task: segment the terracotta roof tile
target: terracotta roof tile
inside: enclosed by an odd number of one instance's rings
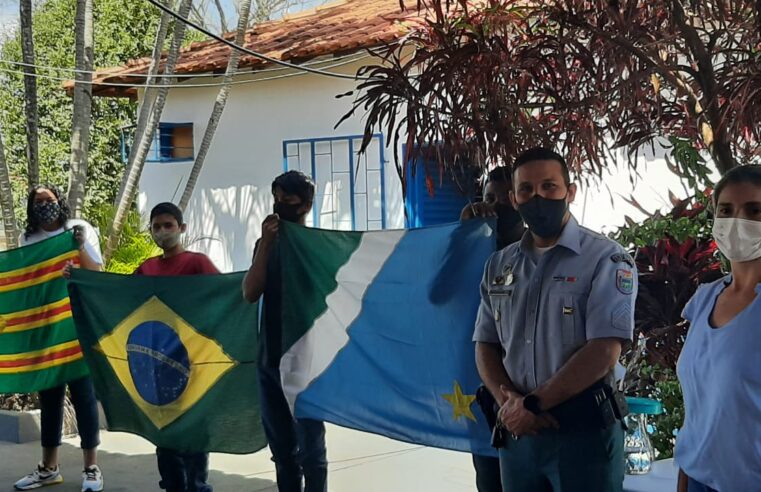
[[[246,34],[244,46],[252,50],[285,61],[306,61],[317,57],[360,50],[396,40],[406,32],[403,22],[418,17],[415,0],[406,0],[408,9],[403,11],[398,0],[343,0],[295,14],[286,16],[282,20],[270,21],[252,27]],[[136,60],[131,60],[121,66],[99,70],[94,78],[93,94],[104,96],[135,96],[135,87],[144,82],[144,78],[133,75],[147,73],[150,57]],[[182,50],[174,73],[181,74],[193,74],[225,70],[231,49],[214,40],[194,42]],[[252,56],[242,55],[239,68],[259,68],[270,64]],[[114,87],[99,85],[99,82],[113,82],[135,84],[131,87]],[[63,87],[70,92],[73,88],[73,81],[67,81]],[[232,40],[235,33],[226,33],[225,38]]]

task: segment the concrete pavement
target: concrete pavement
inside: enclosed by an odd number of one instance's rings
[[[402,443],[378,436],[341,428],[327,424],[327,435],[329,462],[329,491],[335,492],[475,492],[475,478],[470,455]],[[154,449],[150,443],[139,437],[124,433],[102,432],[99,459],[108,492],[151,492],[160,490],[157,485],[159,480]],[[251,455],[212,454],[210,461],[210,481],[216,492],[276,492],[274,466],[270,460],[269,450],[265,449]],[[0,492],[11,492],[14,481],[32,470],[40,458],[39,443],[15,444],[0,441]],[[626,476],[624,489],[628,492],[673,492],[676,488],[676,469],[670,460],[657,464],[648,476]],[[53,492],[80,492],[82,463],[78,439],[66,439],[61,449],[61,466],[65,480],[63,484],[44,489]]]
[[[474,474],[469,455],[407,444],[381,437],[328,425],[327,436],[329,460],[329,488],[331,492],[475,492]],[[105,478],[106,490],[112,492],[158,491],[158,474],[153,446],[142,438],[124,433],[103,432],[99,459]],[[217,492],[276,492],[274,467],[268,449],[250,455],[234,455],[212,454],[210,461],[210,482]],[[0,442],[0,492],[13,491],[12,483],[33,469],[40,458],[39,443],[15,444]],[[80,476],[82,465],[78,439],[66,439],[61,450],[61,465],[65,483],[45,489],[54,492],[79,492],[81,483]]]

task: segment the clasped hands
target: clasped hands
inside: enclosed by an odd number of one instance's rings
[[[526,435],[536,435],[543,429],[550,428],[559,429],[559,423],[552,415],[547,412],[543,412],[537,415],[525,408],[523,402],[524,396],[516,392],[508,390],[504,385],[499,388],[504,401],[498,412],[498,421],[516,438]]]

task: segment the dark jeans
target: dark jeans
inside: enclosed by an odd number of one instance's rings
[[[504,491],[513,492],[623,492],[624,466],[624,430],[619,422],[606,429],[572,430],[545,430],[534,436],[524,436],[516,440],[508,439],[505,447],[498,450]]]
[[[716,490],[695,480],[691,478],[688,478],[688,489],[687,487],[688,492],[717,492]]]
[[[213,488],[207,483],[209,470],[208,465],[208,453],[181,453],[167,448],[156,448],[158,466],[161,477],[160,487],[168,492],[212,492]]]
[[[64,385],[45,390],[39,392],[41,411],[41,445],[46,448],[54,448],[61,445],[62,431],[64,416],[64,401],[67,384],[69,389],[71,399],[75,412],[82,449],[88,450],[96,448],[100,444],[99,435],[99,423],[97,402],[92,380],[89,376],[68,383]]]
[[[260,400],[263,425],[276,468],[278,492],[327,492],[327,463],[325,439],[325,428],[323,422],[310,419],[293,419],[281,386],[279,369],[259,366]],[[305,482],[302,489],[302,477]]]
[[[503,492],[502,488],[499,459],[496,457],[472,454],[473,463],[476,473],[476,483],[478,492]]]

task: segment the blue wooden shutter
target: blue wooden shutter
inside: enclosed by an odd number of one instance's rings
[[[434,186],[433,196],[428,192],[424,166],[416,162],[414,177],[412,172],[412,164],[408,164],[407,185],[405,201],[406,213],[406,227],[411,228],[422,227],[445,223],[450,223],[458,221],[463,208],[475,194],[475,179],[459,179],[457,184],[454,179],[451,172],[445,171],[440,177],[437,164],[429,161],[429,167]],[[461,189],[465,190],[465,195]]]

